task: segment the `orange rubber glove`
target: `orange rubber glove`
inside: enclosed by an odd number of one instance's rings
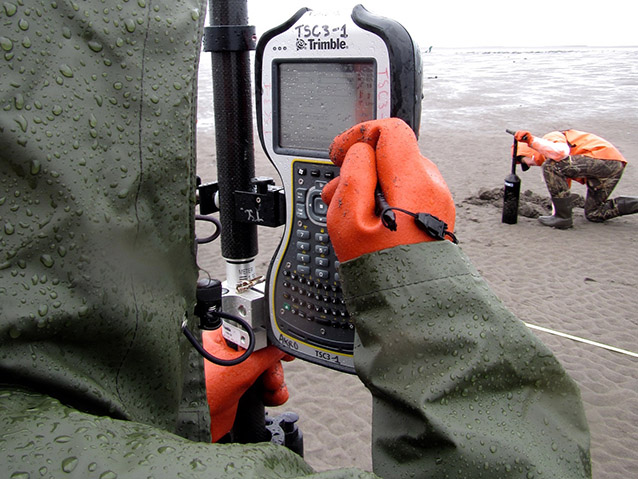
[[[207,395],[211,418],[211,428],[212,442],[216,442],[228,433],[232,429],[237,411],[238,403],[243,394],[261,377],[264,389],[263,394],[263,401],[265,406],[278,406],[285,403],[289,396],[285,382],[281,360],[291,361],[293,357],[285,354],[274,346],[269,346],[252,353],[246,360],[235,366],[224,367],[205,361],[205,375]],[[222,359],[232,359],[241,355],[242,351],[237,351],[227,346],[220,330],[202,332],[203,347],[213,355]]]
[[[455,206],[447,185],[435,164],[420,154],[415,134],[407,124],[400,119],[392,118],[361,123],[338,136],[331,146],[330,155],[332,162],[341,167],[340,175],[323,188],[322,198],[328,205],[327,222],[329,233],[338,259],[343,262],[365,254],[403,244],[410,244],[435,240],[416,225],[413,218],[400,212],[396,212],[397,231],[389,231],[375,213],[375,189],[378,182],[389,205],[418,213],[428,213],[447,223],[449,232],[454,230],[455,216]]]
[[[515,131],[515,139],[520,142],[527,143],[530,147],[534,139],[533,135],[528,131],[519,130],[521,131]]]

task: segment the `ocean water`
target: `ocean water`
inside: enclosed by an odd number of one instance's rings
[[[423,120],[428,126],[437,123],[440,127],[456,126],[465,115],[470,119],[479,117],[485,120],[504,118],[515,124],[517,110],[525,110],[526,114],[532,113],[562,128],[578,120],[586,123],[589,117],[599,120],[602,115],[628,121],[625,131],[638,123],[638,47],[598,48],[587,47],[519,48],[435,49],[422,55],[424,66],[424,87]]]
[[[435,48],[429,53],[423,50],[424,83],[423,118],[454,125],[460,115],[476,112],[481,113],[487,108],[500,112],[507,112],[520,108],[529,109],[545,115],[553,114],[556,121],[569,121],[575,116],[586,118],[591,115],[631,116],[638,122],[638,47],[547,47],[541,48],[523,47],[509,48]],[[200,115],[199,126],[203,129],[214,126],[211,112],[212,98],[210,54],[202,53],[199,76]],[[445,115],[440,115],[441,109],[436,106],[455,106],[457,111],[450,115],[449,109],[445,108]]]

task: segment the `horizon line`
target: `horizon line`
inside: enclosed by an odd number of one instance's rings
[[[577,44],[567,44],[545,45],[458,45],[454,46],[446,45],[438,45],[434,44],[430,46],[425,47],[419,44],[420,49],[439,48],[445,48],[449,49],[456,48],[536,48],[534,49],[543,48],[638,48],[638,45],[599,45]]]

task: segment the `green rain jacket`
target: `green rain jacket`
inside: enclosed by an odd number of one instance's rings
[[[296,454],[275,445],[212,445],[201,365],[179,330],[185,316],[194,330],[193,312],[197,273],[194,248],[196,78],[204,10],[199,0],[40,0],[7,0],[0,11],[0,348],[0,478],[70,477],[94,478],[372,477],[364,471],[344,470],[315,474]],[[348,305],[357,322],[356,366],[360,376],[374,394],[373,451],[375,472],[383,477],[588,477],[589,471],[588,432],[577,388],[551,354],[492,294],[457,246],[444,242],[400,247],[369,255],[341,265]]]

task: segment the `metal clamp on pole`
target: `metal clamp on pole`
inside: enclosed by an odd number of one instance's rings
[[[249,192],[237,191],[235,193],[236,208],[235,211],[235,220],[239,222],[252,223],[260,226],[277,227],[285,224],[286,218],[286,209],[284,192],[283,187],[275,187],[273,178],[265,177],[258,177],[251,180],[254,190]]]
[[[273,178],[265,177],[257,177],[250,180],[252,191],[235,191],[233,197],[235,202],[234,217],[235,222],[254,224],[258,226],[278,227],[285,224],[286,216],[285,197],[283,187],[276,187]],[[217,182],[201,184],[198,178],[197,195],[197,201],[199,205],[201,215],[207,215],[220,211],[219,196],[219,186]]]

